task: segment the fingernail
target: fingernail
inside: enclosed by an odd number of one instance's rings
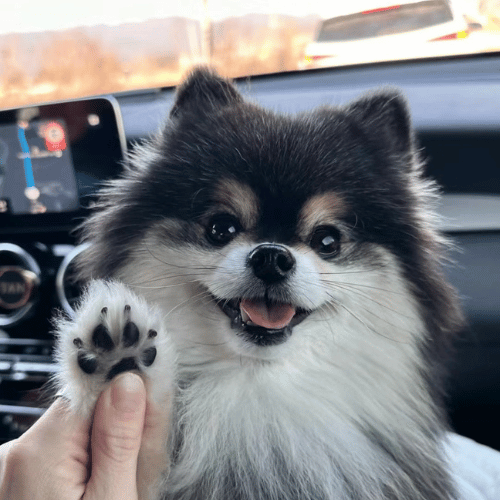
[[[126,373],[120,375],[113,380],[111,391],[111,401],[114,408],[121,412],[136,412],[141,409],[143,400],[145,399],[145,388],[142,380],[138,375],[131,373]]]

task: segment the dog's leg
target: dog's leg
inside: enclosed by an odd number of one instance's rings
[[[175,382],[175,359],[174,350],[165,330],[160,312],[152,307],[122,284],[114,282],[93,281],[87,289],[73,319],[59,318],[56,322],[57,347],[56,352],[59,368],[56,378],[60,393],[69,400],[71,407],[82,414],[90,416],[99,395],[115,376],[126,371],[133,371],[141,375],[145,382],[149,400],[142,446],[139,458],[138,481],[141,492],[140,500],[149,500],[157,496],[153,491],[168,467],[168,439]],[[158,435],[158,439],[147,439],[154,435]]]

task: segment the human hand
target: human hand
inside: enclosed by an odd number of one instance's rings
[[[146,389],[142,380],[138,375],[127,373],[116,377],[98,400],[92,422],[72,413],[64,400],[58,399],[39,420],[35,425],[19,438],[0,447],[0,500],[8,500],[78,500],[133,500],[150,498],[152,485],[158,480],[166,460],[166,443],[168,431],[168,419],[163,409],[146,402]]]

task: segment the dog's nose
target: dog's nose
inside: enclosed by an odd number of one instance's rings
[[[285,246],[274,244],[262,244],[257,247],[249,254],[248,261],[249,266],[253,269],[254,275],[267,283],[273,283],[282,280],[291,274],[295,266],[295,259],[289,250]]]

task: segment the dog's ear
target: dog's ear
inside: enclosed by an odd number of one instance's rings
[[[396,91],[387,91],[380,93],[366,96],[348,106],[347,111],[368,135],[375,138],[379,144],[393,153],[400,154],[406,154],[412,151],[414,143],[414,136],[409,111],[406,101],[400,93]]]
[[[176,101],[171,111],[170,116],[175,117],[179,116],[185,112],[209,112],[221,107],[242,102],[243,98],[230,81],[226,80],[207,68],[201,67],[195,69],[179,87],[177,91]]]

